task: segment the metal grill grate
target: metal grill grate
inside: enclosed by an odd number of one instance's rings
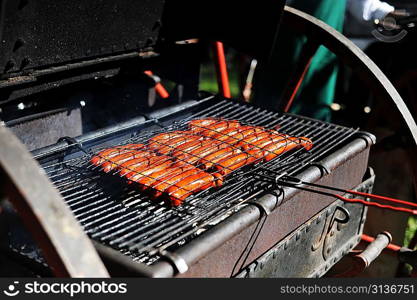
[[[122,140],[108,137],[105,145],[88,146],[76,144],[61,153],[49,153],[40,157],[40,162],[89,236],[99,242],[114,248],[129,256],[134,260],[150,264],[159,259],[159,252],[166,249],[171,250],[190,240],[240,208],[246,202],[260,196],[275,187],[267,180],[261,180],[265,170],[272,171],[276,174],[285,175],[294,175],[351,137],[358,130],[287,114],[282,114],[254,107],[248,104],[227,100],[220,101],[203,101],[195,107],[191,114],[179,116],[180,120],[168,117],[150,120],[144,123],[143,129]],[[279,125],[279,132],[294,136],[307,137],[313,140],[314,146],[310,151],[299,149],[285,153],[268,162],[242,168],[231,174],[220,189],[209,189],[190,196],[182,206],[174,208],[169,207],[160,202],[150,201],[147,195],[138,191],[133,185],[129,185],[118,177],[111,174],[104,174],[91,167],[90,160],[92,155],[101,149],[116,145],[134,143],[143,143],[156,134],[174,130],[184,130],[189,119],[213,117],[237,120],[244,124],[254,125],[274,129]]]

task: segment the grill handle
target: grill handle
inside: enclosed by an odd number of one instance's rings
[[[376,239],[368,245],[366,249],[359,254],[354,257],[355,261],[356,261],[363,267],[362,271],[370,265],[381,253],[390,243],[392,241],[392,237],[390,233],[385,231],[377,235]]]
[[[379,234],[378,234],[376,238],[367,246],[365,250],[356,255],[352,256],[353,262],[352,260],[351,268],[339,274],[333,275],[333,277],[355,277],[363,272],[381,253],[390,243],[392,239],[391,233],[385,231]]]

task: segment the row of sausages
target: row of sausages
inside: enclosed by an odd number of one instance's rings
[[[189,121],[189,130],[162,133],[153,137],[145,144],[130,144],[102,150],[91,159],[91,163],[96,166],[100,166],[104,172],[116,171],[119,175],[139,184],[139,190],[148,192],[154,200],[163,196],[174,206],[180,205],[188,196],[211,187],[220,187],[223,183],[224,177],[240,167],[260,161],[268,161],[285,152],[297,148],[304,148],[309,150],[313,145],[310,139],[302,137],[293,137],[260,127],[241,125],[238,121],[209,118]]]

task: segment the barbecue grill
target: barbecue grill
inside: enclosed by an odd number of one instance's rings
[[[184,6],[193,9],[194,5],[183,0],[178,3],[157,1],[143,3],[149,9],[113,0],[115,6],[95,7],[97,17],[105,26],[114,22],[106,17],[114,11],[117,29],[126,25],[119,17],[125,17],[129,29],[122,38],[113,29],[101,32],[85,45],[80,42],[96,24],[88,15],[82,14],[87,25],[71,21],[73,27],[64,31],[59,25],[54,33],[65,44],[78,46],[61,48],[50,43],[52,27],[33,33],[22,23],[15,32],[11,29],[16,19],[4,18],[3,37],[7,42],[0,66],[4,70],[0,86],[5,92],[1,100],[3,105],[17,103],[26,97],[39,97],[52,91],[62,96],[71,85],[103,80],[118,82],[139,77],[141,89],[135,96],[145,91],[152,95],[158,80],[144,75],[140,70],[150,69],[177,82],[174,104],[149,107],[156,100],[145,97],[139,100],[146,104],[135,117],[78,136],[62,134],[57,143],[35,149],[29,155],[9,130],[2,126],[0,130],[0,160],[4,178],[4,190],[21,217],[5,205],[2,215],[8,220],[7,242],[2,252],[35,274],[70,276],[106,276],[108,271],[112,276],[185,277],[261,277],[265,276],[294,277],[317,277],[323,275],[359,242],[366,216],[366,207],[341,201],[331,197],[300,190],[293,184],[299,180],[367,192],[372,190],[374,175],[368,165],[369,148],[376,142],[373,135],[359,130],[268,109],[238,100],[197,92],[198,73],[197,60],[189,55],[198,53],[200,46],[183,40],[189,38],[217,38],[260,56],[267,63],[281,13],[283,1],[272,1],[254,12],[242,7],[242,14],[230,20],[230,27],[203,29],[212,8],[197,15],[185,15]],[[188,197],[180,207],[172,207],[161,201],[151,201],[147,195],[120,178],[116,172],[105,174],[90,164],[90,159],[102,149],[133,143],[144,143],[150,138],[160,133],[186,129],[188,121],[200,118],[218,118],[238,121],[242,124],[260,126],[292,136],[311,138],[314,145],[311,150],[301,149],[287,152],[270,161],[240,168],[226,178],[222,187],[208,189]],[[262,24],[250,25],[268,32],[270,39],[260,43],[257,37],[250,36],[248,45],[235,35],[237,24],[245,26],[244,19],[254,13],[269,16]],[[4,0],[5,17],[15,10],[23,19],[35,13],[47,14],[54,12],[59,15],[64,4],[60,4],[58,9],[47,1],[34,1],[23,7]],[[345,56],[369,72],[368,81],[385,87],[379,94],[386,98],[401,100],[385,79],[366,69],[366,64],[350,49]],[[65,4],[72,15],[91,10],[90,4],[81,4]],[[53,111],[32,117],[31,121],[41,118],[49,120],[63,111]],[[25,125],[27,118],[10,118],[6,124],[13,130],[14,124]],[[302,14],[287,8],[287,20],[303,18]],[[28,40],[40,45],[45,42],[40,51],[25,45]],[[142,21],[129,11],[143,13]],[[183,23],[195,22],[191,29]],[[339,45],[338,51],[348,51]],[[269,67],[260,65],[266,73]],[[231,12],[224,6],[224,14]],[[300,255],[305,262],[300,265]]]

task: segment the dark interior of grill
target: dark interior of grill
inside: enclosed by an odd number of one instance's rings
[[[351,138],[357,130],[297,116],[265,110],[239,101],[225,100],[213,96],[201,100],[187,109],[148,120],[129,129],[105,135],[101,138],[78,142],[68,138],[69,145],[58,151],[39,151],[35,155],[87,233],[92,239],[116,249],[138,261],[151,264],[158,259],[158,253],[162,250],[174,250],[184,243],[237,210],[246,202],[257,198],[278,185],[273,183],[274,178],[296,174]],[[225,181],[224,186],[218,189],[211,188],[189,197],[181,207],[173,208],[166,205],[162,202],[155,203],[142,194],[134,187],[128,185],[115,174],[104,174],[89,164],[90,159],[98,150],[111,146],[134,143],[142,143],[158,133],[185,129],[188,120],[206,117],[214,117],[234,120],[238,120],[243,124],[263,126],[270,129],[279,128],[279,132],[295,136],[303,136],[311,138],[314,142],[314,147],[309,151],[300,149],[283,154],[269,162],[245,167],[231,174]]]

